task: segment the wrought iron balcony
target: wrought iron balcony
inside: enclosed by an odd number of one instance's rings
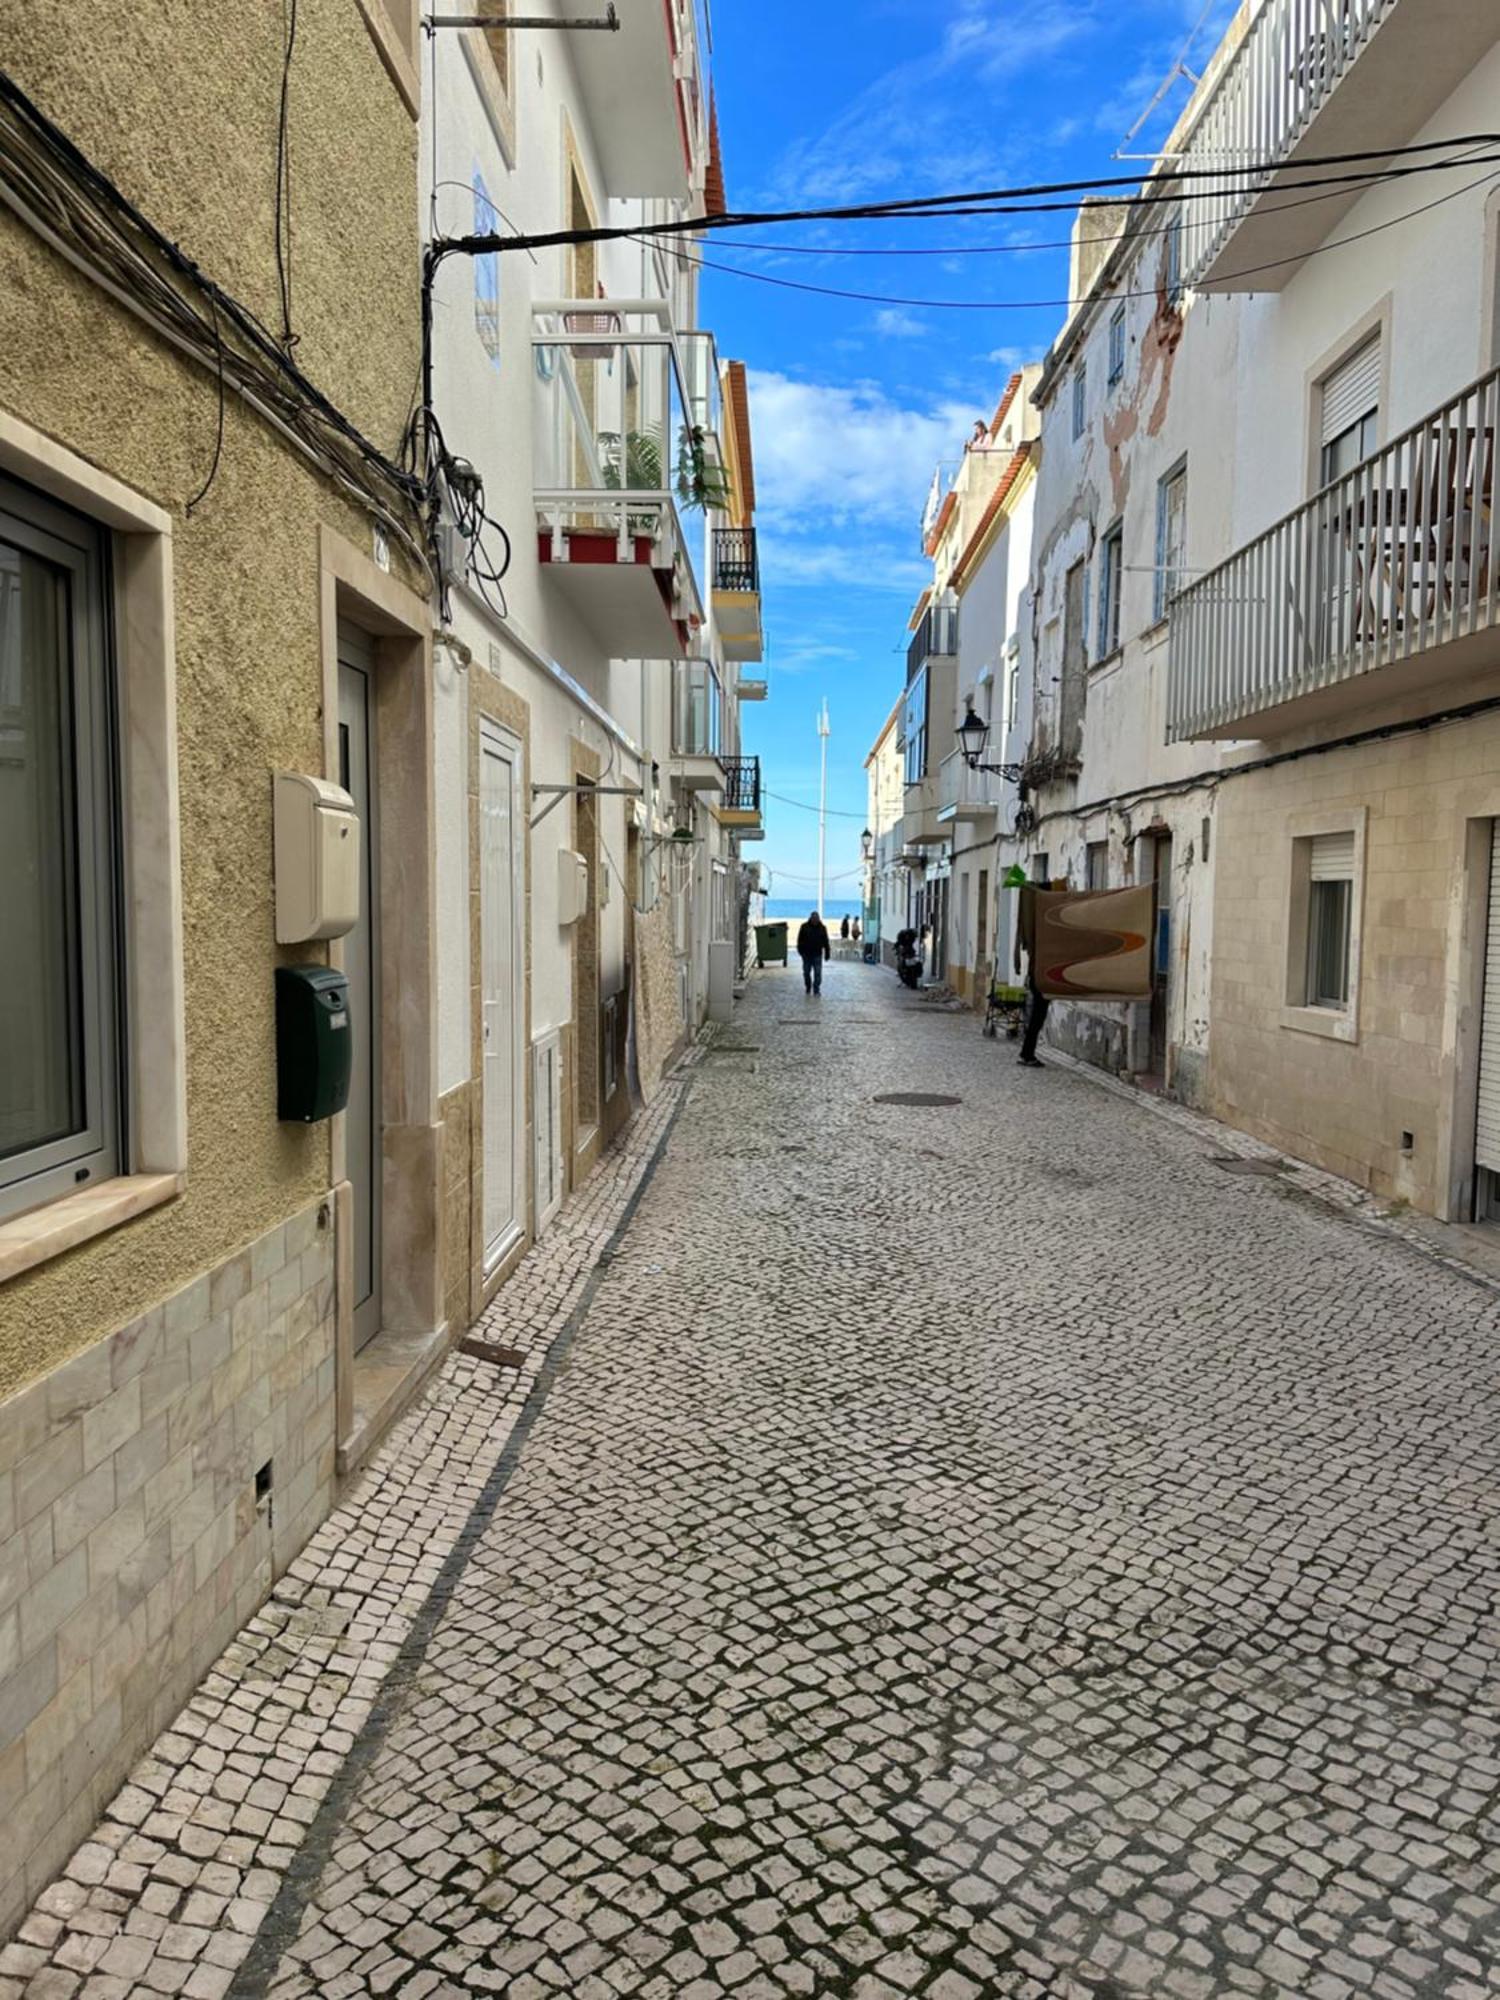
[[[760,758],[755,757],[721,759],[725,775],[723,799],[723,813],[726,818],[733,816],[760,820],[762,806]]]
[[[732,593],[754,593],[760,590],[756,532],[754,528],[715,529],[713,537],[713,586],[715,590]]]
[[[956,606],[928,606],[909,645],[907,679],[909,684],[926,663],[934,659],[955,658],[958,651],[958,611]]]
[[[1171,602],[1167,740],[1271,734],[1389,694],[1406,693],[1485,665],[1500,598],[1500,521],[1496,512],[1495,438],[1500,416],[1500,371],[1495,369],[1178,594]]]
[[[1493,9],[1466,0],[1264,0],[1234,48],[1226,44],[1200,110],[1186,136],[1180,161],[1184,169],[1224,173],[1224,179],[1191,182],[1183,217],[1183,271],[1187,283],[1199,289],[1273,291],[1281,289],[1365,190],[1365,184],[1322,186],[1312,198],[1297,195],[1302,160],[1368,152],[1376,143],[1395,149],[1417,134],[1494,42]]]

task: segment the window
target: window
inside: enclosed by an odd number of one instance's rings
[[[1166,617],[1170,601],[1183,585],[1186,517],[1186,466],[1183,462],[1160,482],[1158,492],[1157,545],[1154,587],[1154,617],[1158,623]]]
[[[927,759],[928,683],[927,670],[924,666],[918,673],[908,689],[905,701],[904,727],[905,741],[905,783],[910,786],[920,783],[925,774]]]
[[[1126,307],[1122,304],[1116,308],[1110,320],[1108,382],[1113,385],[1122,379],[1125,371],[1126,343]]]
[[[1305,1006],[1345,1011],[1350,998],[1350,956],[1355,858],[1355,835],[1351,832],[1315,836],[1308,841],[1308,904]]]
[[[1020,670],[1019,649],[1014,649],[1008,652],[1005,669],[1004,726],[1007,740],[1016,727],[1018,717]]]
[[[1166,302],[1171,309],[1176,310],[1181,306],[1184,293],[1183,270],[1183,216],[1178,210],[1167,225],[1165,247],[1165,284]]]
[[[12,1214],[119,1172],[118,1006],[115,913],[118,845],[106,609],[106,543],[94,525],[25,488],[0,481],[0,850],[0,937],[4,938],[8,973],[0,988],[0,1214]]]
[[[1376,450],[1382,380],[1380,335],[1375,335],[1332,371],[1321,384],[1320,437],[1320,476],[1323,486],[1337,480]]]
[[[1085,428],[1087,407],[1086,367],[1081,361],[1075,369],[1072,391],[1072,436],[1075,441],[1082,436]]]
[[[498,365],[500,352],[499,285],[499,256],[496,252],[473,256],[476,325],[481,341],[492,361]],[[498,234],[498,216],[489,198],[482,175],[476,166],[472,180],[474,230],[476,235]]]
[[[1087,842],[1085,855],[1086,873],[1086,887],[1090,890],[1103,890],[1108,888],[1108,840]]]
[[[1099,594],[1099,657],[1103,659],[1118,648],[1120,641],[1120,626],[1123,541],[1123,523],[1116,523],[1104,536],[1101,546]]]

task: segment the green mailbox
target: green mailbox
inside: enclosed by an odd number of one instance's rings
[[[347,976],[343,972],[319,965],[295,965],[276,968],[276,1014],[278,1118],[283,1121],[312,1122],[324,1120],[347,1107],[350,1087],[352,1040]]]

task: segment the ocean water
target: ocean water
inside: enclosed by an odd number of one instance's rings
[[[770,921],[802,921],[816,905],[816,897],[814,893],[805,899],[769,898],[766,904],[766,919]],[[822,907],[820,912],[826,922],[835,927],[846,914],[851,920],[862,915],[862,908],[858,899],[846,900],[830,898]]]

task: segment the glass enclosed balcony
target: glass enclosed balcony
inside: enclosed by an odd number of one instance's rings
[[[540,560],[612,657],[681,657],[704,622],[703,605],[683,534],[677,505],[711,504],[697,454],[678,344],[664,301],[590,301],[548,303],[535,307],[533,331],[534,476]]]

